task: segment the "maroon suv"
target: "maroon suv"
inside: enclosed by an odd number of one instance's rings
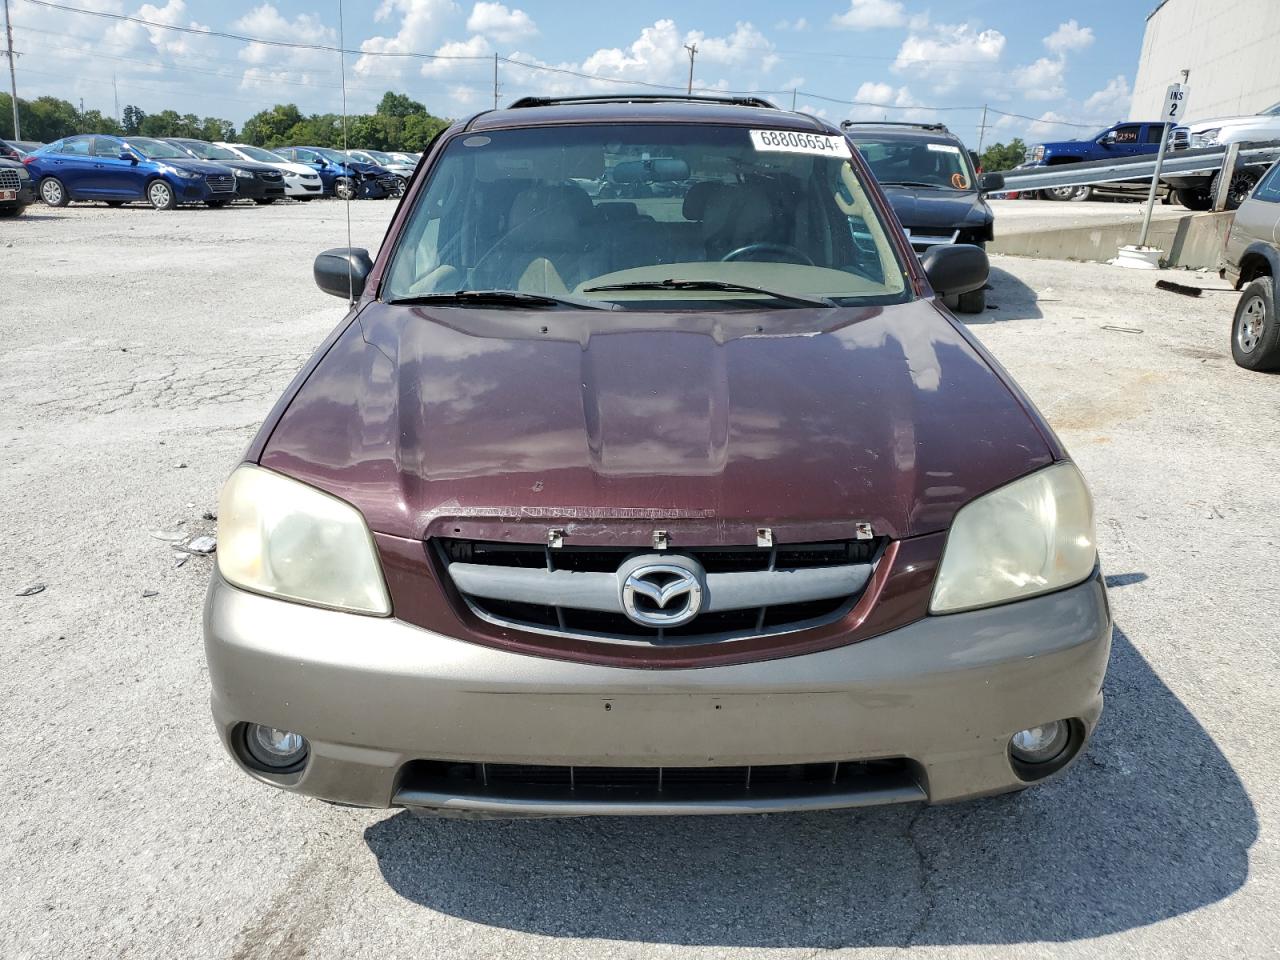
[[[354,305],[278,402],[222,493],[218,566],[206,600],[205,633],[217,727],[237,764],[265,783],[343,803],[465,814],[545,815],[763,812],[968,797],[1017,789],[1060,771],[1079,754],[1099,717],[1111,629],[1087,488],[1056,437],[1012,381],[939,301],[984,286],[987,260],[976,247],[936,246],[917,261],[868,169],[840,132],[820,119],[750,99],[587,98],[524,101],[456,123],[432,144],[374,262],[364,250],[327,251],[316,260],[316,282]]]

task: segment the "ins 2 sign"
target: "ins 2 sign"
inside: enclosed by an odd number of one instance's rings
[[[1163,118],[1166,122],[1179,123],[1186,112],[1189,93],[1189,88],[1175,82],[1167,88],[1164,106]]]

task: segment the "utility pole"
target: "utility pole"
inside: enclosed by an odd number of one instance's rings
[[[499,55],[495,52],[494,56],[493,79],[494,110],[498,109],[499,103]]]
[[[15,141],[21,139],[18,103],[16,88],[15,58],[9,9],[9,0],[4,0],[6,38],[7,42],[7,53],[11,83],[11,101],[13,116],[14,137]]]
[[[115,117],[118,123],[123,121],[120,113],[116,75],[113,71],[113,96],[115,112]]]
[[[683,46],[689,52],[689,72],[688,87],[687,91],[688,95],[692,95],[694,72],[694,62],[698,48],[696,43],[689,45],[687,44]]]
[[[981,155],[986,130],[988,127],[987,123],[988,111],[988,105],[984,104],[981,124],[979,130],[979,137],[977,149],[977,153]]]
[[[792,112],[795,112],[797,103],[797,96],[798,92],[797,88],[793,88],[792,100],[791,107]]]

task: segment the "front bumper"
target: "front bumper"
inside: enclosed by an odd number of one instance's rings
[[[29,178],[19,180],[15,198],[13,199],[0,200],[0,208],[9,209],[16,208],[21,209],[35,202],[34,180]]]
[[[1099,719],[1111,631],[1110,613],[1100,574],[1072,589],[987,610],[930,618],[877,637],[820,653],[723,667],[670,670],[623,669],[528,656],[471,644],[397,621],[326,611],[251,594],[228,585],[215,572],[205,605],[204,628],[215,722],[233,758],[251,775],[285,789],[337,802],[372,807],[401,806],[467,815],[548,815],[772,812],[919,800],[941,802],[1008,791],[1027,785],[1008,759],[1008,740],[1018,730],[1058,719],[1072,720],[1085,740]],[[403,773],[415,761],[651,768],[800,764],[904,758],[910,783],[870,780],[864,786],[789,797],[785,791],[725,800],[541,797],[490,790],[451,794],[415,788]],[[310,756],[301,772],[282,776],[253,770],[237,747],[241,725],[250,721],[302,733],[310,740]]]
[[[320,197],[324,191],[321,183],[318,179],[313,181],[304,181],[300,179],[294,179],[286,178],[284,182],[285,195],[292,197]]]

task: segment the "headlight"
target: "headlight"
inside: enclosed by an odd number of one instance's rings
[[[218,569],[228,582],[251,591],[329,608],[386,616],[391,608],[372,537],[361,514],[353,506],[307,485],[259,467],[244,464],[230,476],[221,493],[219,515]]]
[[[233,174],[236,178],[245,179],[253,179],[254,175],[252,172],[237,168],[233,168]]]
[[[945,546],[930,606],[931,613],[949,613],[994,605],[1046,593],[1079,583],[1091,575],[1096,563],[1096,543],[1091,497],[1076,466],[1063,462],[1050,466],[974,500],[956,514]]]
[[[1197,144],[1202,147],[1208,147],[1217,145],[1222,128],[1215,128],[1200,132],[1194,138]]]
[[[194,179],[199,178],[201,174],[169,165],[160,165],[163,171],[184,179]]]
[[[1045,147],[1042,145],[1036,145],[1032,151],[1032,162],[1038,162],[1044,159],[1045,152]]]

